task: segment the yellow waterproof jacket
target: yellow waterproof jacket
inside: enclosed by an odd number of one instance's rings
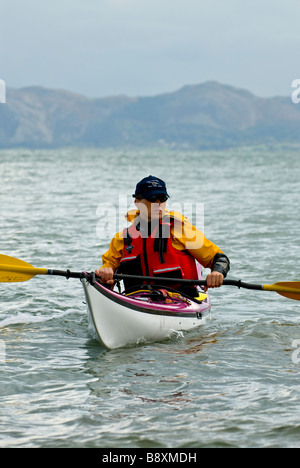
[[[170,235],[173,248],[180,250],[188,250],[193,257],[205,268],[212,268],[213,260],[216,254],[223,253],[214,243],[205,238],[203,232],[194,227],[189,221],[188,219],[178,212],[170,212],[166,210],[162,221],[171,223]],[[101,268],[105,268],[110,267],[115,271],[119,265],[120,261],[124,254],[124,243],[123,230],[115,235],[111,241],[109,249],[106,253],[102,255],[102,260],[103,264]],[[127,213],[126,218],[127,220],[135,225],[139,222],[139,210],[132,210]]]

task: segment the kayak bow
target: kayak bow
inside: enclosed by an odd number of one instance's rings
[[[211,307],[208,295],[203,293],[199,290],[199,299],[195,300],[186,297],[175,291],[161,289],[152,291],[144,289],[125,295],[109,289],[99,282],[93,279],[91,275],[86,274],[82,281],[88,308],[89,330],[93,337],[108,349],[113,349],[133,344],[159,341],[168,338],[177,333],[193,329],[205,323]]]

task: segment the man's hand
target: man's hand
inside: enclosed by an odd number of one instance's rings
[[[207,286],[206,285],[204,289],[206,293],[208,288],[213,288],[220,287],[223,283],[223,281],[224,277],[222,273],[216,271],[212,271],[214,272],[209,273],[206,278]]]
[[[114,285],[115,282],[113,278],[114,272],[112,268],[104,268],[96,270],[95,271],[96,276],[100,277],[100,281],[101,283],[105,283],[110,285]]]

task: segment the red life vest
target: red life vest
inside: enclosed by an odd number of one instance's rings
[[[171,223],[160,222],[148,237],[143,237],[138,229],[133,225],[123,231],[124,243],[124,254],[120,262],[120,272],[128,274],[135,274],[146,276],[160,276],[181,278],[194,279],[198,279],[198,274],[195,260],[187,250],[179,250],[173,247],[170,236]],[[177,287],[180,285],[172,285],[172,288]]]

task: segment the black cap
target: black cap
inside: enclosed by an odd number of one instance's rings
[[[138,197],[136,196],[140,195],[144,198],[150,197],[154,195],[163,194],[169,197],[168,193],[167,192],[166,185],[164,181],[158,178],[151,175],[148,176],[143,179],[136,185],[136,189],[134,195],[133,193],[133,197]]]

